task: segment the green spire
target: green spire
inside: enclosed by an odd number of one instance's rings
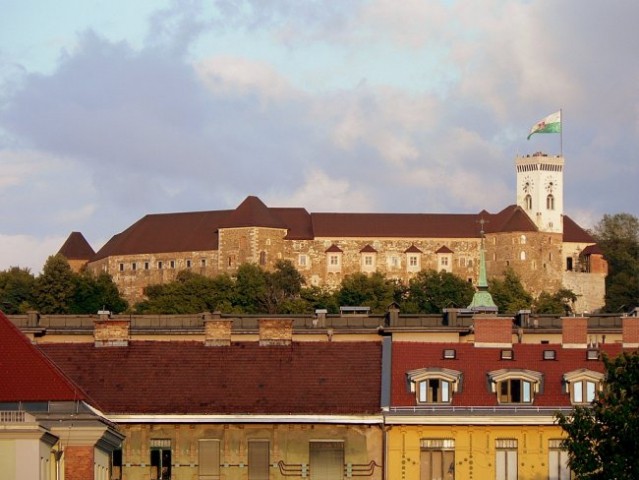
[[[488,291],[488,287],[485,262],[484,237],[484,231],[483,226],[486,221],[482,218],[479,222],[481,224],[480,263],[479,277],[478,281],[477,290],[474,295],[471,303],[468,307],[468,309],[481,312],[488,312],[497,313],[498,308],[494,302],[491,295]]]

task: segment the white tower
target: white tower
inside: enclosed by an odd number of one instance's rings
[[[563,174],[564,160],[563,156],[551,156],[541,153],[536,153],[528,156],[518,156],[516,160],[517,178],[517,205],[524,209],[537,226],[541,232],[563,233]]]

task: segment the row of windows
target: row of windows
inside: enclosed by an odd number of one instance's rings
[[[549,210],[555,210],[555,199],[553,195],[549,194],[546,198],[546,209]],[[524,197],[524,201],[525,209],[528,210],[532,210],[533,206],[532,205],[532,198],[529,194]]]
[[[420,479],[425,480],[455,480],[455,439],[422,439],[420,453]],[[516,480],[518,476],[518,439],[495,439],[495,480]],[[568,480],[572,477],[568,466],[568,453],[562,448],[560,439],[550,439],[548,445],[548,480]]]
[[[129,265],[132,271],[136,271],[140,269],[145,270],[150,270],[154,266],[156,269],[161,270],[167,268],[171,269],[175,269],[177,265],[176,260],[171,260],[167,261],[157,261],[153,266],[150,261],[138,262],[133,262]],[[186,259],[185,264],[186,268],[191,268],[194,266],[194,262],[190,259]],[[200,259],[199,264],[200,267],[207,267],[207,259]],[[125,271],[126,269],[126,263],[120,263],[118,268],[120,272]]]
[[[329,480],[342,479],[344,474],[344,442],[340,440],[309,441],[309,462],[308,469],[311,473],[311,479],[322,480]],[[271,463],[271,455],[270,441],[259,439],[248,441],[247,460],[247,480],[269,480],[271,468],[282,468],[289,473],[293,473],[290,466]],[[201,480],[218,480],[222,477],[220,451],[221,441],[216,439],[203,439],[198,442],[198,475]],[[152,439],[150,449],[149,480],[170,480],[174,478],[172,468],[174,464],[172,457],[171,441],[167,439]],[[117,450],[113,456],[113,479],[122,479],[122,450]],[[301,469],[306,469],[301,466],[294,466]],[[297,476],[303,475],[301,470]]]
[[[410,391],[416,393],[417,404],[451,404],[454,393],[461,389],[462,377],[461,372],[439,368],[427,368],[413,371],[407,373]],[[489,374],[492,390],[496,393],[499,404],[532,404],[536,393],[540,391],[542,379],[538,372],[527,371],[523,373],[516,371],[500,370]],[[595,400],[601,383],[601,373],[580,370],[566,374],[564,380],[566,392],[570,394],[571,404],[589,404]]]

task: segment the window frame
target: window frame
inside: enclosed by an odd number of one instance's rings
[[[462,373],[456,370],[437,367],[428,367],[420,369],[412,370],[406,373],[409,392],[415,393],[415,400],[418,405],[446,405],[451,404],[455,393],[461,391]]]
[[[534,404],[535,396],[543,389],[543,374],[535,371],[523,369],[502,369],[494,371],[488,373],[492,393],[496,394],[498,404],[503,405],[530,405]]]
[[[564,391],[569,394],[570,398],[571,404],[576,405],[588,405],[597,399],[597,395],[601,391],[604,374],[600,372],[593,371],[588,369],[584,368],[565,373],[563,377],[564,387]],[[588,385],[593,385],[592,395],[589,395]]]

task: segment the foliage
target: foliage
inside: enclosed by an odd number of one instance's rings
[[[425,270],[418,273],[409,283],[408,288],[400,305],[402,311],[406,313],[441,313],[444,308],[457,307],[455,308],[465,307],[471,303],[474,292],[473,286],[461,278],[451,273],[443,271],[438,272],[434,270]]]
[[[570,289],[561,289],[553,294],[543,291],[534,302],[534,312],[541,314],[549,314],[568,315],[573,312],[573,306],[577,299],[577,296]]]
[[[75,275],[64,256],[58,254],[48,258],[44,265],[42,274],[36,279],[34,296],[37,309],[44,314],[66,314],[71,311],[73,300],[76,290]]]
[[[627,213],[621,213],[613,215],[605,215],[591,232],[603,252],[609,267],[609,271],[606,281],[606,300],[605,311],[610,312],[628,311],[639,306],[639,218]]]
[[[100,273],[97,277],[90,272],[86,270],[79,274],[74,275],[75,285],[73,299],[69,307],[69,312],[74,314],[91,313],[95,313],[100,310],[107,310],[114,313],[119,313],[128,309],[128,304],[121,296],[117,288],[110,275],[104,272]]]
[[[15,314],[24,313],[33,308],[34,301],[33,297],[35,278],[28,269],[22,269],[18,267],[11,267],[9,270],[0,272],[0,310],[8,314]]]
[[[489,279],[489,291],[500,313],[509,313],[513,314],[521,310],[525,310],[530,309],[533,302],[533,298],[531,294],[525,290],[519,277],[512,268],[507,268],[504,272],[504,279],[495,278]]]
[[[579,480],[635,479],[639,478],[639,394],[639,352],[629,353],[625,352],[611,360],[604,357],[606,374],[602,392],[590,407],[576,407],[571,415],[557,414],[559,424],[569,437],[562,444],[569,454],[569,466]]]
[[[378,272],[374,272],[370,276],[364,273],[356,273],[345,277],[341,283],[341,287],[336,296],[341,306],[370,306],[371,312],[378,313],[384,312],[388,306],[394,301],[394,286],[393,282],[387,280],[384,275]]]

